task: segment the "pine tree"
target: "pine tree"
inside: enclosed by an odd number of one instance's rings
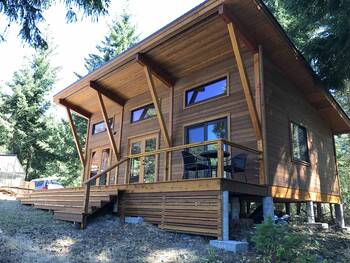
[[[44,159],[52,157],[50,153],[45,147],[43,143],[45,139],[45,132],[47,127],[43,117],[47,111],[50,104],[46,97],[51,90],[55,81],[57,69],[50,66],[49,59],[51,52],[50,50],[40,50],[29,60],[23,68],[14,73],[13,79],[8,85],[11,90],[11,94],[2,94],[2,105],[1,103],[2,120],[11,125],[11,133],[7,133],[6,148],[11,152],[17,154],[20,160],[24,166],[27,178],[28,178],[33,166],[45,161]]]
[[[350,5],[348,1],[313,0],[264,0],[270,9],[287,32],[289,36],[304,55],[327,88],[331,90],[341,90],[346,88],[347,83],[350,79],[350,65],[348,62],[350,59],[350,42],[349,33],[350,21],[349,17],[350,9]]]
[[[90,72],[94,70],[110,60],[114,57],[131,47],[137,42],[138,38],[136,34],[136,27],[131,22],[131,16],[124,10],[123,13],[115,19],[109,27],[109,31],[102,43],[96,46],[98,53],[96,54],[89,54],[85,61],[85,68]]]
[[[0,27],[0,42],[6,38],[2,32],[7,32],[7,27],[9,27],[13,24],[18,24],[20,29],[18,35],[26,42],[32,46],[38,48],[47,48],[48,44],[37,25],[37,23],[46,21],[43,12],[58,2],[53,0],[47,1],[40,1],[36,0],[32,1],[4,0],[0,0],[0,14],[2,14],[3,18],[7,19],[7,23],[3,23]],[[85,16],[89,16],[93,18],[97,18],[100,15],[106,14],[111,0],[67,0],[62,1],[67,10],[66,17],[67,22],[73,22],[77,20],[77,14],[79,10]]]

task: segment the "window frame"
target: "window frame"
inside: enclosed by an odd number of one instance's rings
[[[104,120],[97,122],[93,124],[92,125],[92,130],[91,132],[92,136],[103,133],[107,131],[107,129],[108,128],[104,127],[104,130],[99,132],[93,132],[95,131],[95,127],[100,124],[102,124],[100,123],[104,124]],[[114,125],[114,121],[113,117],[108,119],[110,126],[111,129],[113,129]]]
[[[229,120],[227,116],[225,116],[223,117],[217,118],[209,120],[204,120],[197,123],[195,123],[188,125],[184,126],[185,130],[184,132],[185,136],[184,140],[185,144],[190,144],[189,141],[189,129],[197,127],[204,127],[204,142],[207,141],[211,141],[206,139],[208,139],[208,131],[207,129],[209,124],[220,121],[221,120],[225,120],[225,126],[226,138],[223,139],[228,139],[229,137]]]
[[[183,106],[184,108],[188,108],[205,103],[219,99],[224,97],[229,96],[230,82],[229,73],[227,73],[222,75],[211,78],[199,83],[199,84],[194,85],[190,88],[185,89],[183,95]],[[199,88],[207,86],[219,81],[223,80],[226,79],[226,92],[206,99],[201,101],[190,104],[187,104],[187,94],[192,91]]]
[[[149,103],[143,105],[136,108],[131,109],[130,112],[130,124],[135,124],[145,121],[150,120],[154,118],[156,118],[157,114],[157,112],[155,112],[155,115],[148,118],[144,118],[136,121],[133,121],[133,114],[134,112],[142,109],[147,107],[151,105],[153,105],[154,110],[156,111],[156,109],[153,102]]]
[[[308,130],[305,126],[300,124],[300,123],[294,121],[290,121],[289,124],[290,143],[290,147],[291,159],[292,162],[302,164],[308,166],[310,166],[310,155],[308,141]],[[304,129],[306,138],[306,154],[307,160],[305,160],[298,158],[294,156],[293,137],[293,125],[295,125],[299,128],[300,128]]]

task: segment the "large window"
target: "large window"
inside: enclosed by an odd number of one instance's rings
[[[227,118],[222,118],[224,119],[220,119],[202,123],[190,126],[186,128],[186,143],[191,143],[207,141],[220,139],[222,139],[220,138],[227,139]],[[210,150],[208,149],[204,149],[200,147],[195,148],[191,149],[191,151],[197,151]],[[203,147],[205,148],[212,148],[216,146],[214,145],[210,145],[208,146]]]
[[[186,106],[194,105],[195,104],[212,99],[218,97],[222,96],[227,94],[227,77],[220,79],[192,89],[186,91],[185,97],[185,102]]]
[[[93,124],[92,133],[93,135],[106,131],[106,127],[104,121],[103,121]],[[113,127],[113,120],[111,117],[109,120],[109,124],[112,129]]]
[[[292,154],[293,159],[299,161],[309,162],[309,157],[307,141],[307,132],[306,128],[302,126],[292,122],[291,125]]]
[[[137,109],[136,109],[131,112],[131,123],[133,123],[148,119],[156,116],[156,112],[155,108],[153,104],[150,104]]]

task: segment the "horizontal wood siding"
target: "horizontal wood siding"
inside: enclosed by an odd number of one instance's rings
[[[232,55],[223,60],[219,63],[209,66],[206,69],[195,72],[179,80],[174,87],[174,106],[173,129],[174,133],[173,138],[174,145],[180,145],[185,143],[185,127],[190,125],[220,118],[228,118],[229,129],[228,139],[234,142],[251,147],[256,148],[256,140],[242,88],[235,60],[232,53]],[[188,107],[184,107],[185,93],[186,90],[219,78],[227,75],[229,79],[229,95],[221,97]],[[172,179],[181,179],[183,175],[182,157],[180,152],[173,153],[173,166]],[[243,56],[245,61],[249,78],[253,87],[254,81],[253,55],[246,51]]]
[[[99,112],[92,115],[91,119],[91,123],[89,131],[90,134],[89,138],[88,151],[88,162],[86,163],[87,171],[86,175],[88,175],[90,168],[90,161],[91,153],[94,149],[104,147],[109,147],[111,150],[111,164],[116,163],[115,153],[114,155],[110,141],[108,137],[107,131],[103,132],[93,135],[92,134],[93,125],[99,122],[103,121],[102,113]],[[113,105],[106,108],[108,116],[108,118],[113,118],[113,125],[112,132],[116,142],[118,148],[119,146],[119,137],[121,130],[121,125],[122,107],[114,103]],[[116,172],[117,171],[113,170],[110,175],[110,183],[113,184],[116,182]],[[110,100],[103,96],[104,101],[112,102]],[[98,103],[96,94],[96,104]]]
[[[299,92],[292,83],[287,80],[279,70],[265,59],[264,69],[266,105],[267,141],[268,167],[269,167],[268,180],[268,185],[278,186],[326,194],[338,195],[339,192],[332,138],[332,131],[318,113],[306,100],[304,95]],[[290,120],[302,125],[307,128],[308,143],[310,158],[310,166],[292,161],[291,151],[290,130]]]
[[[199,192],[185,192],[151,193],[124,193],[122,199],[119,203],[119,210],[126,216],[139,216],[143,217],[145,221],[157,225],[161,228],[172,231],[220,237],[221,225],[221,204],[220,191],[201,191]]]

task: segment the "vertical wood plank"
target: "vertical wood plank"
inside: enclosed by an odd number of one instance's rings
[[[81,185],[83,185],[83,181],[85,181],[88,176],[87,175],[88,168],[89,150],[88,151],[90,136],[90,131],[91,119],[89,118],[87,122],[86,137],[84,153],[84,166],[83,170],[82,175]]]
[[[263,51],[262,46],[259,46],[259,69],[260,91],[260,99],[261,115],[262,137],[262,142],[261,149],[260,149],[263,153],[262,157],[263,159],[260,163],[259,183],[262,184],[266,184],[268,183],[268,179],[267,177],[269,173],[268,157],[267,144],[267,134],[266,129],[267,131],[266,118],[266,104],[264,78],[263,55]]]
[[[338,168],[338,164],[336,150],[336,145],[334,137],[334,135],[332,135],[332,139],[333,151],[335,163],[336,174],[338,189],[338,191],[341,199],[342,194],[341,196],[341,190],[339,176]],[[342,202],[342,200],[339,201]]]
[[[256,108],[259,120],[260,120],[260,123],[262,119],[261,104],[262,99],[261,96],[262,96],[261,89],[261,71],[260,64],[261,66],[260,60],[260,56],[259,52],[253,55],[254,65],[254,73],[255,91],[255,100]]]
[[[118,149],[109,123],[108,115],[106,109],[102,96],[100,92],[96,91],[100,107],[101,112],[103,117],[107,132],[110,142],[112,146],[113,151],[115,154],[117,162],[118,162],[120,158]]]
[[[83,153],[78,137],[76,129],[72,116],[71,112],[69,108],[66,108],[67,113],[69,122],[73,137],[78,153],[82,166],[85,167],[85,161]]]
[[[172,86],[170,90],[170,94],[169,113],[169,124],[170,142],[172,146],[173,144],[173,139],[174,141],[173,134],[173,123],[174,115],[173,117],[174,109],[174,89]],[[172,152],[168,152],[168,168],[167,181],[170,181],[172,176]]]
[[[86,215],[88,212],[89,201],[90,193],[90,183],[86,183],[84,189],[84,198],[83,209],[84,209],[83,211]]]
[[[154,83],[150,70],[146,65],[144,68],[144,69],[146,76],[147,81],[151,95],[152,99],[154,105],[156,110],[157,116],[162,134],[164,137],[165,142],[167,147],[171,147],[171,145],[168,131],[166,127],[164,119],[159,102],[157,93],[155,87]]]
[[[218,143],[217,156],[218,154],[217,163],[217,177],[222,178],[224,177],[224,156],[223,147],[223,143],[224,142],[220,141]]]
[[[122,140],[123,129],[124,125],[123,126],[124,119],[125,107],[123,106],[122,108],[120,122],[119,135],[118,139],[120,147],[119,150],[120,153],[118,154],[121,154],[121,150]],[[119,165],[115,171],[115,179],[116,177],[115,183],[118,184],[119,180]]]

